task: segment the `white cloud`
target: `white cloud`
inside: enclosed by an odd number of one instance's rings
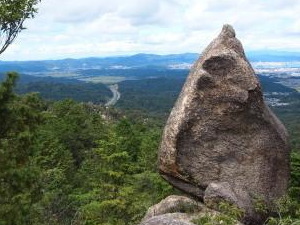
[[[217,35],[223,24],[230,23],[235,27],[238,37],[243,43],[246,50],[265,49],[300,51],[300,43],[298,39],[300,34],[300,19],[298,15],[300,11],[300,0],[238,0],[125,0],[86,0],[82,1],[66,0],[62,1],[56,0],[44,0],[40,5],[39,13],[35,19],[26,22],[27,29],[21,33],[13,45],[8,48],[6,52],[2,54],[0,59],[18,60],[75,57],[101,56],[126,54],[127,55],[142,52],[167,54],[168,53],[193,52],[201,52],[206,45]]]

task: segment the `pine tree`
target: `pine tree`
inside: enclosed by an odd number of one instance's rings
[[[9,73],[6,80],[0,84],[0,172],[0,224],[30,224],[31,205],[38,200],[39,195],[38,186],[39,170],[35,165],[33,160],[34,154],[33,144],[36,137],[36,129],[42,121],[42,104],[37,95],[32,94],[21,97],[16,95],[13,90],[17,77],[17,73]]]

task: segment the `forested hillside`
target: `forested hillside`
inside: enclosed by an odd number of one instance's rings
[[[37,94],[29,94],[22,96],[16,95],[13,91],[13,87],[16,80],[16,74],[10,73],[8,77],[0,86],[0,118],[1,122],[0,137],[0,178],[1,182],[0,191],[0,224],[124,224],[133,224],[140,220],[148,207],[174,191],[159,176],[156,170],[156,155],[161,129],[149,120],[132,121],[122,114],[114,111],[108,111],[100,106],[89,104],[77,103],[71,100],[65,100],[52,103],[44,102]]]
[[[18,95],[14,93],[13,88],[17,79],[17,74],[11,73],[0,85],[0,168],[0,178],[1,182],[0,191],[0,224],[101,224],[114,225],[137,224],[149,207],[168,195],[175,193],[171,186],[161,179],[156,168],[157,152],[164,120],[149,116],[146,111],[138,116],[136,110],[124,112],[112,108],[108,109],[91,103],[77,103],[72,100],[65,100],[47,103],[37,94]],[[298,207],[300,199],[299,192],[300,169],[299,138],[299,105],[275,110],[287,125],[291,135],[293,151],[292,158],[292,173],[290,197],[280,208],[281,221],[294,221],[299,215]],[[175,99],[174,90],[170,88],[163,94]],[[160,85],[164,85],[168,82],[166,78],[165,83],[160,80]]]
[[[79,102],[87,102],[92,101],[96,104],[104,104],[112,97],[112,93],[106,85],[99,83],[95,84],[93,83],[77,82],[71,83],[47,82],[34,82],[18,86],[16,89],[16,93],[23,94],[33,92],[38,92],[43,99],[54,100],[60,100],[70,98],[75,100]]]
[[[22,94],[36,92],[40,94],[40,96],[46,100],[60,100],[69,98],[73,99],[78,102],[89,102],[91,101],[97,104],[105,104],[112,96],[111,92],[107,86],[101,83],[90,83],[73,79],[64,78],[42,77],[32,76],[23,74],[18,77],[18,81],[15,89],[17,93]],[[5,79],[6,75],[4,73],[0,73],[0,81]]]

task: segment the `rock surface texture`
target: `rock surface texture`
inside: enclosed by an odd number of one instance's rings
[[[159,203],[149,208],[146,214],[143,219],[144,220],[160,215],[166,214],[169,213],[186,213],[197,212],[202,211],[205,207],[203,204],[190,198],[183,196],[171,195],[164,199]]]
[[[143,221],[140,225],[195,225],[194,223],[188,222],[190,221],[190,217],[186,214],[182,213],[167,213],[161,215],[155,216]]]
[[[171,195],[157,204],[149,208],[147,212],[140,225],[195,225],[194,220],[199,218],[208,216],[212,218],[217,217],[215,216],[222,215],[218,212],[208,208],[202,203],[190,198],[183,196]],[[235,221],[235,225],[244,225],[236,221]]]
[[[140,225],[194,225],[190,222],[195,216],[191,213],[198,212],[204,210],[205,206],[199,202],[184,196],[171,195],[157,204],[149,208]]]
[[[286,193],[289,176],[289,147],[285,128],[264,102],[260,84],[250,64],[246,58],[241,42],[236,38],[234,29],[229,25],[225,25],[217,38],[213,40],[193,67],[166,124],[159,153],[159,167],[161,175],[174,186],[191,195],[207,201],[211,200],[217,196],[230,201],[245,209],[249,217],[253,217],[253,196],[261,198],[270,204],[272,200],[279,198]]]

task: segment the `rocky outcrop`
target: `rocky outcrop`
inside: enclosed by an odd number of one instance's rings
[[[140,225],[196,225],[193,223],[189,222],[191,217],[184,213],[167,213],[161,215],[152,217],[142,222]]]
[[[164,199],[159,203],[149,208],[143,220],[146,220],[152,217],[165,214],[168,213],[190,213],[202,211],[205,206],[199,202],[187,197],[183,196],[171,195]]]
[[[221,215],[221,213],[208,208],[200,202],[187,197],[183,196],[172,195],[163,200],[159,203],[149,208],[147,212],[140,225],[195,225],[194,221],[203,217],[207,217],[207,216],[213,220],[216,217]],[[235,225],[242,225],[242,224],[235,220]]]
[[[190,221],[194,218],[193,213],[197,212],[201,212],[205,207],[203,204],[192,199],[184,196],[171,195],[157,204],[149,208],[140,225],[172,225],[194,225]]]
[[[217,192],[220,198],[228,200],[245,209],[249,219],[254,218],[253,211],[253,200],[254,196],[262,199],[268,204],[285,194],[287,187],[289,175],[289,147],[285,128],[264,102],[260,84],[250,64],[246,58],[242,45],[235,35],[234,29],[229,25],[225,25],[217,38],[213,40],[193,67],[166,124],[159,153],[159,170],[163,177],[174,186],[189,194],[202,200],[213,201]]]

